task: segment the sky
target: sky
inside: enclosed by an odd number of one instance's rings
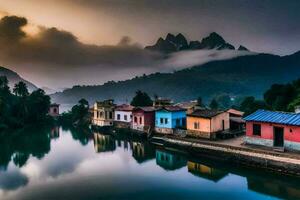
[[[100,84],[109,80],[123,80],[140,74],[166,70],[174,70],[178,64],[162,59],[162,55],[156,53],[143,51],[143,47],[155,43],[159,37],[164,37],[168,33],[182,33],[190,40],[199,40],[212,32],[216,32],[223,36],[226,41],[236,46],[243,45],[254,52],[263,52],[281,55],[288,55],[300,50],[300,1],[296,0],[283,1],[279,0],[144,0],[18,0],[12,1],[0,0],[0,17],[10,16],[14,15],[18,17],[3,18],[0,22],[0,45],[6,48],[0,52],[0,65],[12,69],[39,86],[46,86],[54,88],[60,88],[69,87],[76,84]],[[190,67],[181,60],[182,67]],[[202,55],[209,53],[198,52]]]

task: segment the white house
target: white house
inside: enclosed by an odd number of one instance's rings
[[[115,117],[114,115],[115,125],[118,127],[130,127],[130,125],[132,121],[132,111],[134,107],[130,105],[124,104],[117,106],[115,110]]]

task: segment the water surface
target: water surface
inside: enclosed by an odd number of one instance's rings
[[[179,199],[272,199],[282,198],[300,199],[300,184],[299,179],[261,173],[256,170],[247,170],[235,167],[229,167],[215,161],[211,161],[203,158],[196,158],[186,154],[158,148],[140,139],[122,135],[117,137],[95,133],[89,133],[71,130],[66,130],[57,127],[51,129],[41,128],[37,130],[28,130],[23,132],[0,136],[0,199],[22,199],[26,200],[69,199]]]

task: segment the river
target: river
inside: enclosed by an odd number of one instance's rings
[[[60,127],[53,128],[40,128],[36,130],[31,129],[18,133],[13,133],[0,136],[0,200],[50,200],[85,199],[89,200],[108,199],[244,199],[300,199],[300,179],[263,173],[255,170],[229,166],[202,158],[196,158],[183,152],[172,151],[153,146],[146,141],[126,135],[114,136],[71,130]]]

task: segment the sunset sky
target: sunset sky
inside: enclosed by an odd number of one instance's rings
[[[168,33],[183,33],[189,40],[200,40],[211,32],[215,31],[224,37],[226,41],[236,46],[241,44],[255,52],[263,52],[284,55],[290,54],[300,50],[300,2],[296,0],[290,0],[283,3],[279,0],[165,0],[75,0],[16,0],[12,1],[0,0],[0,17],[13,15],[26,18],[26,22],[13,30],[20,29],[25,32],[26,36],[17,35],[17,40],[21,38],[22,42],[11,46],[11,41],[16,42],[16,37],[8,42],[4,38],[7,24],[0,26],[0,37],[3,36],[1,45],[10,49],[0,55],[1,65],[14,70],[38,85],[59,88],[76,84],[75,80],[80,84],[98,84],[111,79],[121,79],[128,78],[141,73],[148,73],[159,70],[159,68],[149,70],[149,66],[155,66],[160,59],[160,55],[146,53],[141,49],[147,45],[155,43],[159,37],[163,37]],[[130,39],[119,41],[127,35]],[[59,49],[53,53],[49,48]],[[7,26],[13,26],[14,22]],[[96,67],[98,73],[94,73]],[[113,64],[114,68],[108,67]],[[82,73],[83,68],[86,73]]]

